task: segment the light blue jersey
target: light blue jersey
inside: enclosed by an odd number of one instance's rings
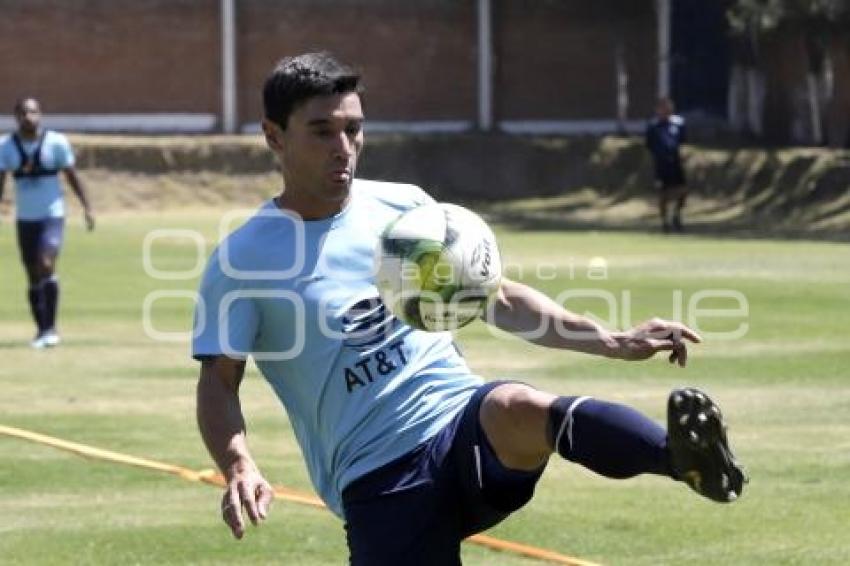
[[[238,359],[252,356],[285,407],[302,450],[315,489],[333,512],[342,517],[341,494],[344,487],[360,476],[408,452],[443,428],[464,406],[483,379],[471,373],[448,333],[429,333],[413,329],[397,320],[380,301],[373,277],[373,253],[381,230],[403,211],[434,200],[413,185],[354,180],[347,208],[331,218],[303,222],[269,202],[223,242],[211,257],[201,285],[199,303],[195,313],[194,357],[224,354]]]
[[[16,215],[19,220],[38,220],[49,218],[63,217],[65,213],[62,188],[57,174],[25,177],[15,177],[16,195]],[[40,154],[40,164],[46,169],[59,170],[74,166],[75,158],[70,144],[64,135],[48,130],[41,145]],[[12,135],[6,135],[0,141],[0,170],[11,173],[19,169],[22,164],[21,156]],[[39,144],[39,139],[31,141],[22,141],[23,150],[31,161]]]

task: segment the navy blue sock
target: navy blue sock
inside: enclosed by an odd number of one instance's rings
[[[32,315],[37,327],[38,333],[39,335],[45,330],[44,321],[44,296],[43,289],[40,283],[29,287],[28,292],[28,299],[30,306]]]
[[[59,285],[58,280],[55,275],[42,282],[42,286],[44,299],[44,317],[43,321],[46,330],[50,330],[55,328],[56,315],[58,306],[59,294]]]
[[[597,473],[611,478],[624,479],[643,473],[649,473],[672,476],[666,430],[647,417],[629,407],[585,397],[558,397],[550,408],[548,432],[551,445],[564,458],[582,465]]]

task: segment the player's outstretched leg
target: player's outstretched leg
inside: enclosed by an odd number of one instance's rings
[[[719,502],[731,502],[738,498],[747,479],[742,469],[736,462],[728,444],[720,410],[704,392],[690,388],[672,391],[668,404],[668,431],[629,406],[583,397],[558,397],[549,408],[548,435],[550,446],[563,457],[607,477],[621,479],[644,473],[665,475],[684,482],[701,495]]]
[[[668,400],[668,444],[674,476],[688,484],[696,492],[715,501],[726,503],[734,501],[739,497],[748,478],[736,460],[729,446],[722,414],[718,406],[702,391],[692,388],[684,388],[672,391]]]
[[[601,475],[616,479],[623,479],[646,473],[674,476],[667,444],[667,433],[664,428],[631,407],[588,397],[558,397],[549,408],[548,435],[550,444],[556,452],[566,459],[579,464]]]

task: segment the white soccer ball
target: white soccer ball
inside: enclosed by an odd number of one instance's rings
[[[425,205],[406,211],[384,229],[375,251],[376,273],[376,285],[383,301],[395,316],[410,326],[427,331],[441,331],[457,329],[469,323],[481,314],[490,298],[498,289],[502,274],[501,258],[494,234],[487,224],[475,213],[460,206],[444,203],[434,203]]]

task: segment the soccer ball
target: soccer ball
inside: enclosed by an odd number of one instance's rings
[[[409,325],[425,331],[441,331],[457,329],[469,323],[481,314],[492,294],[499,288],[502,272],[501,260],[496,240],[490,228],[478,215],[463,207],[445,203],[432,203],[406,211],[388,225],[380,236],[375,252],[376,285],[383,301],[397,318]]]

